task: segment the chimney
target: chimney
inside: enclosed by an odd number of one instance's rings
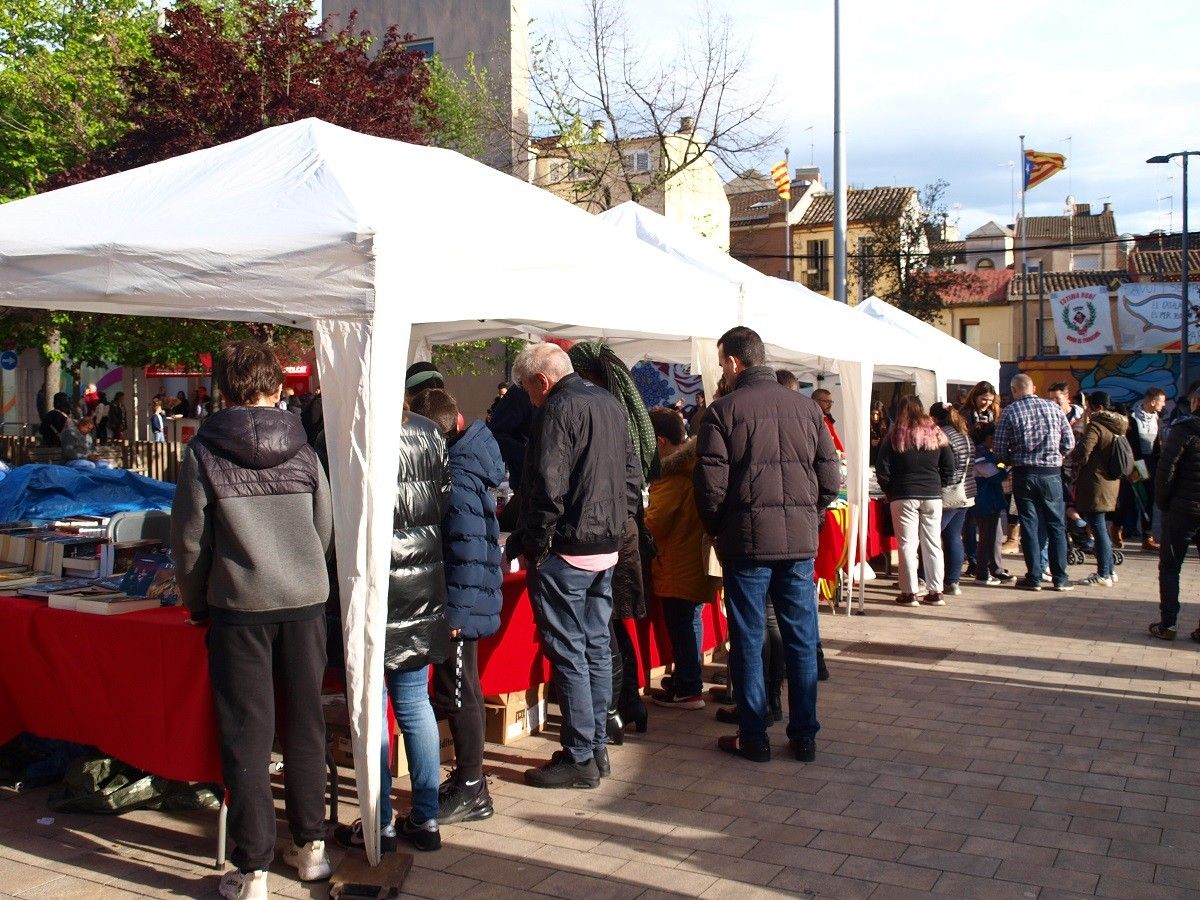
[[[693,116],[683,116],[680,120],[680,127],[677,133],[680,134],[691,134],[695,129],[695,121]]]
[[[1104,202],[1102,210],[1102,214],[1107,214],[1111,215],[1113,212],[1112,202]]]
[[[1090,203],[1076,203],[1074,207],[1074,215],[1079,216],[1091,215],[1090,210]]]

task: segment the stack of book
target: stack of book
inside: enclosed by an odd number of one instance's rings
[[[177,604],[178,599],[174,575],[174,563],[164,551],[147,550],[134,554],[129,569],[124,574],[91,580],[87,584],[67,587],[60,583],[58,590],[47,591],[46,598],[50,607],[94,614],[111,615]]]

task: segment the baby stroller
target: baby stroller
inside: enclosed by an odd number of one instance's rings
[[[1081,519],[1073,521],[1068,527],[1068,564],[1073,565],[1085,564],[1089,556],[1095,557],[1094,539]],[[1114,548],[1112,552],[1114,566],[1123,565],[1124,555],[1122,551]]]

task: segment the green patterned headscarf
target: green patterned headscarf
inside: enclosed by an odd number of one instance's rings
[[[648,482],[658,475],[657,444],[653,427],[644,402],[628,367],[606,343],[595,341],[577,341],[568,352],[575,371],[589,378],[605,388],[618,399],[626,409],[629,429],[634,448],[641,462],[644,481]]]

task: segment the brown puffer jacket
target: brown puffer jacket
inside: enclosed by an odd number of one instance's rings
[[[736,560],[770,561],[815,558],[820,524],[824,509],[836,498],[840,485],[840,463],[817,403],[778,384],[773,368],[757,365],[740,373],[735,390],[715,403],[703,419],[698,436],[698,462],[694,474],[696,505],[705,529],[713,536],[721,561]]]
[[[1112,450],[1114,435],[1125,435],[1129,426],[1127,417],[1108,411],[1097,411],[1089,414],[1088,423],[1066,462],[1077,470],[1074,483],[1075,495],[1075,507],[1080,513],[1111,512],[1116,510],[1121,481],[1107,478],[1105,472]]]

